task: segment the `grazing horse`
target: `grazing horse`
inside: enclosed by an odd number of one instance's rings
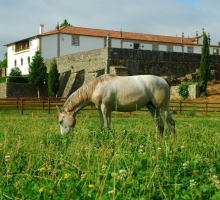
[[[58,118],[62,135],[63,134],[69,132],[73,129],[76,123],[76,119],[75,118],[78,111],[88,105],[94,104],[98,110],[101,124],[101,129],[110,126],[111,120],[111,112],[114,111],[129,112],[138,110],[146,106],[155,120],[157,130],[162,137],[164,130],[164,124],[160,114],[161,113],[167,124],[172,134],[173,139],[175,136],[175,123],[171,116],[169,110],[170,92],[170,88],[167,82],[162,78],[152,75],[122,76],[118,76],[111,74],[103,75],[88,83],[82,86],[68,97],[61,111],[57,106],[58,112]]]

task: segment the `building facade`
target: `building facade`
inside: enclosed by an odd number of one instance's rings
[[[40,49],[43,59],[50,59],[56,57],[92,50],[99,49],[106,47],[129,49],[133,49],[168,52],[178,52],[194,54],[201,54],[203,37],[198,35],[197,32],[195,37],[189,38],[184,37],[184,33],[180,37],[176,36],[168,36],[145,34],[139,33],[123,32],[122,30],[118,31],[107,30],[67,26],[58,28],[50,31],[44,32],[44,26],[40,24],[39,30],[39,34],[31,37],[14,42],[5,45],[7,48],[8,61],[7,76],[13,67],[19,67],[23,75],[28,73],[29,65],[36,51]],[[220,45],[210,45],[210,54],[220,55],[219,54]]]

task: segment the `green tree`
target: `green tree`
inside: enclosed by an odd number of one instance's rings
[[[29,73],[28,78],[29,84],[33,85],[37,87],[38,97],[40,96],[39,91],[39,86],[44,82],[46,78],[46,74],[47,70],[46,66],[45,66],[43,58],[42,59],[40,51],[36,51],[36,52],[33,58],[31,63],[29,65]]]
[[[22,74],[22,73],[19,67],[16,67],[12,68],[10,73],[9,76],[21,76]]]
[[[59,75],[57,67],[56,59],[54,58],[50,66],[50,70],[48,76],[48,93],[49,97],[55,97],[57,95],[59,88]]]
[[[6,68],[7,66],[7,51],[4,55],[4,60],[2,61],[0,61],[0,68]]]
[[[71,26],[71,23],[70,25],[66,19],[61,23],[60,27],[69,26]]]
[[[207,87],[207,83],[210,79],[210,60],[209,43],[208,38],[205,32],[203,34],[203,43],[201,59],[200,63],[199,74],[199,81],[200,93],[202,96],[207,95],[206,92]]]

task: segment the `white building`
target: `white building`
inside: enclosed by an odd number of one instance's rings
[[[32,60],[32,58],[37,50],[40,50],[43,58],[45,59],[91,50],[107,47],[106,46],[107,37],[109,37],[109,47],[148,50],[161,51],[176,52],[195,53],[200,54],[201,52],[203,39],[202,36],[198,36],[190,38],[185,38],[183,33],[181,37],[156,35],[137,33],[118,31],[107,30],[88,28],[69,26],[62,27],[44,33],[44,26],[40,24],[40,31],[38,35],[4,45],[7,47],[8,62],[7,75],[8,75],[13,67],[19,67],[23,74],[28,74],[28,70],[29,64]],[[219,54],[220,45],[210,45],[210,54]]]

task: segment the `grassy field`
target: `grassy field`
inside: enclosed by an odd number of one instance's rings
[[[162,141],[157,138],[153,121],[148,113],[120,115],[113,113],[113,117],[111,130],[102,132],[99,129],[99,119],[95,117],[99,114],[91,114],[81,113],[77,119],[76,129],[70,134],[62,136],[54,114],[49,115],[35,112],[26,112],[23,117],[18,112],[0,111],[0,185],[0,199],[26,199],[35,200],[39,199],[76,200],[98,199],[103,200],[115,199],[130,200],[167,199],[171,200],[178,199],[182,200],[187,199],[208,199],[215,200],[220,199],[220,147],[219,143],[220,135],[220,117],[204,116],[197,116],[194,112],[187,115],[172,115],[176,122],[177,141],[170,140],[168,128],[165,132],[165,136]]]

